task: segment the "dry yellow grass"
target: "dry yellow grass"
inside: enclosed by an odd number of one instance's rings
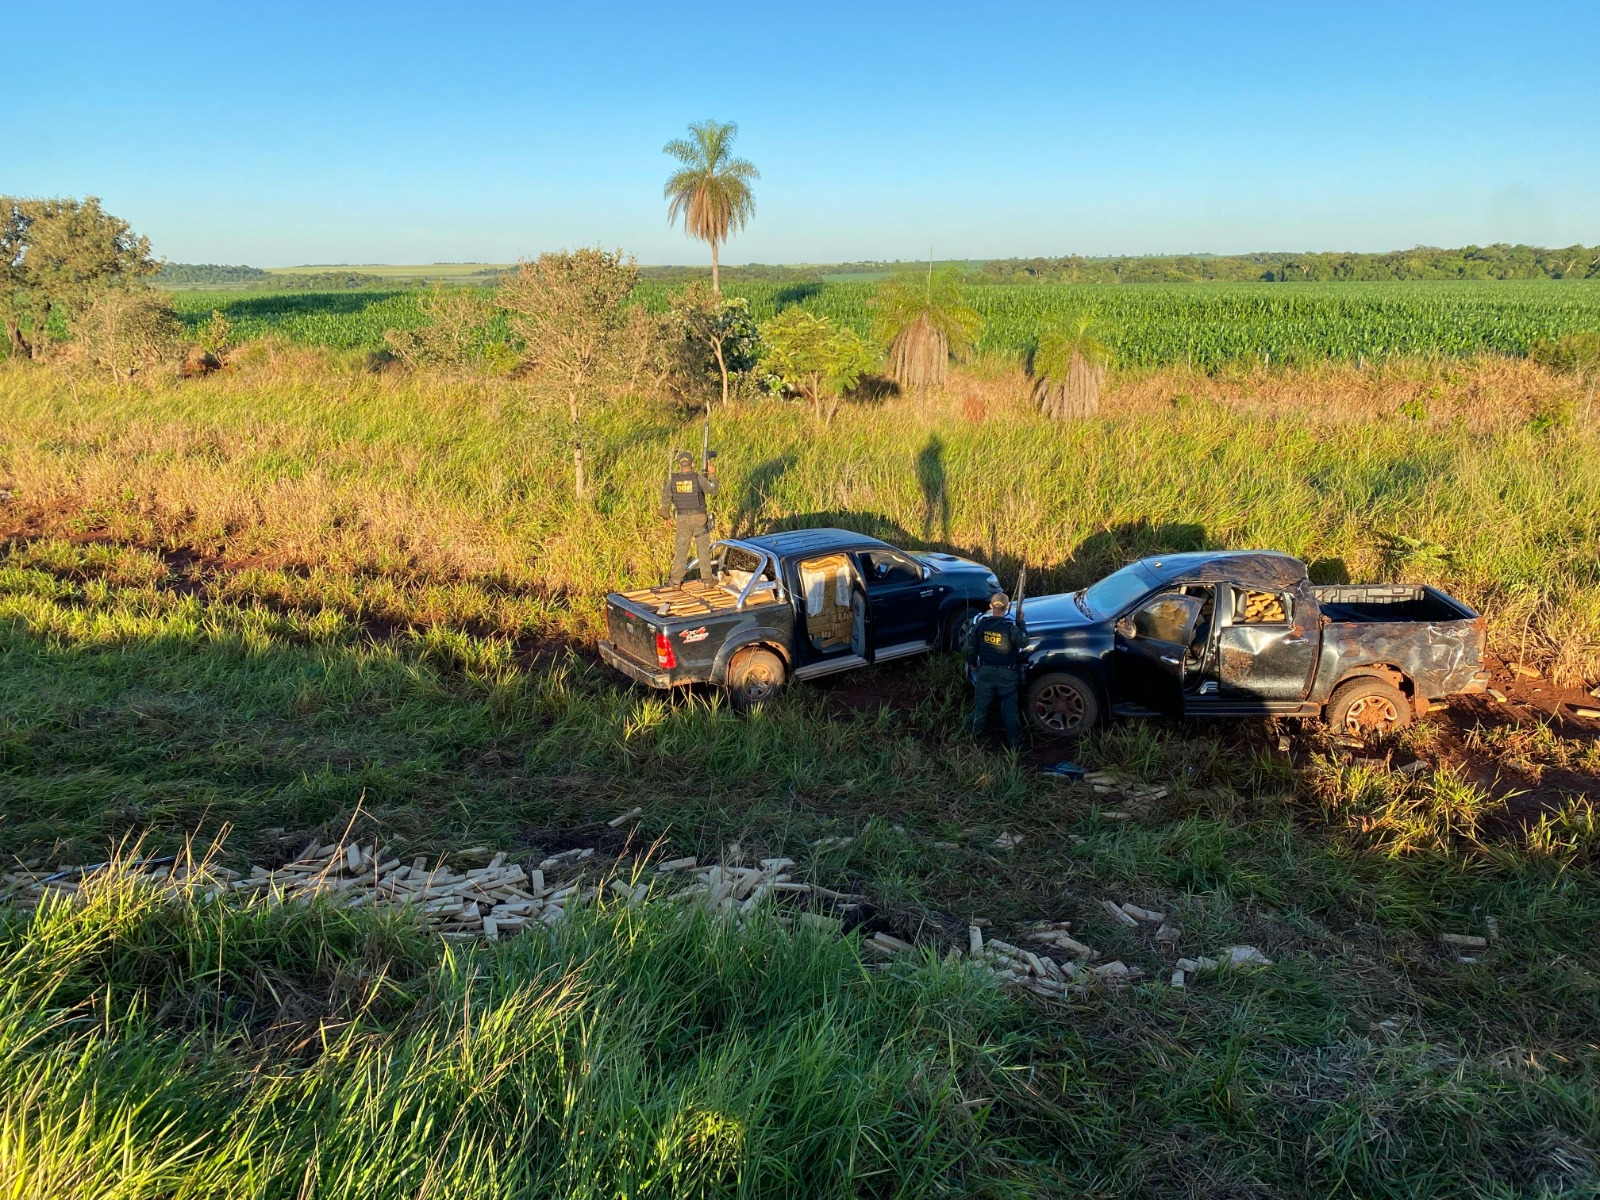
[[[800,406],[768,401],[743,404],[715,418],[724,474],[719,533],[805,520],[846,522],[918,545],[941,545],[986,558],[1006,571],[1027,560],[1040,587],[1076,586],[1136,555],[1185,546],[1275,546],[1301,555],[1323,574],[1436,582],[1484,609],[1502,646],[1549,661],[1566,678],[1593,676],[1600,661],[1600,523],[1591,489],[1599,438],[1565,380],[1529,363],[1488,359],[1467,363],[1205,375],[1169,370],[1116,379],[1099,420],[1056,426],[1035,414],[1014,365],[983,361],[957,373],[943,398],[846,406],[832,426],[820,432]],[[587,439],[596,482],[592,505],[571,500],[564,423],[524,381],[368,373],[340,355],[256,346],[220,376],[123,390],[23,364],[0,366],[0,402],[10,418],[0,439],[0,484],[18,491],[6,522],[191,552],[226,563],[291,567],[430,592],[428,611],[441,618],[439,585],[538,599],[543,620],[570,634],[593,635],[605,589],[659,580],[668,553],[653,508],[669,448],[699,436],[669,404],[638,398],[597,405]],[[525,606],[471,603],[464,608],[501,611],[497,622],[526,620]]]

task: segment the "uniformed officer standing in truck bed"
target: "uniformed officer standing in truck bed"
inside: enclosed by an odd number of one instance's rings
[[[1018,708],[1018,670],[1028,648],[1026,626],[1008,617],[1009,597],[1002,592],[990,596],[990,612],[974,621],[969,630],[965,647],[968,666],[974,668],[974,710],[968,726],[974,733],[981,733],[987,722],[991,706],[998,703],[1004,725],[1006,745],[1015,750],[1020,744],[1020,724]]]
[[[676,469],[669,475],[662,492],[661,515],[674,525],[674,553],[669,585],[681,585],[686,573],[690,542],[694,541],[701,580],[708,579],[711,568],[710,537],[711,525],[705,498],[718,494],[714,468],[709,458],[705,473],[694,470],[692,454],[680,449],[675,456]]]

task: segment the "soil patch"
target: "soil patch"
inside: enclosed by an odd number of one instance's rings
[[[926,698],[926,690],[914,676],[913,665],[922,661],[919,656],[906,662],[836,675],[810,685],[822,692],[826,709],[833,715],[856,715],[874,713],[885,708],[898,713],[911,712]]]

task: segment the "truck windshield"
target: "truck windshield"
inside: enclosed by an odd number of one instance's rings
[[[1110,575],[1076,594],[1075,598],[1088,615],[1097,619],[1107,619],[1114,616],[1151,589],[1155,585],[1138,564],[1133,564]]]

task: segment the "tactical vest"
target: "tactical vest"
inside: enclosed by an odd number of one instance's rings
[[[675,472],[669,477],[668,492],[677,515],[703,514],[707,511],[704,494],[698,473],[692,472]]]
[[[1019,660],[1021,637],[1015,622],[1008,617],[984,616],[975,623],[973,634],[979,663],[983,666],[1014,667]]]

